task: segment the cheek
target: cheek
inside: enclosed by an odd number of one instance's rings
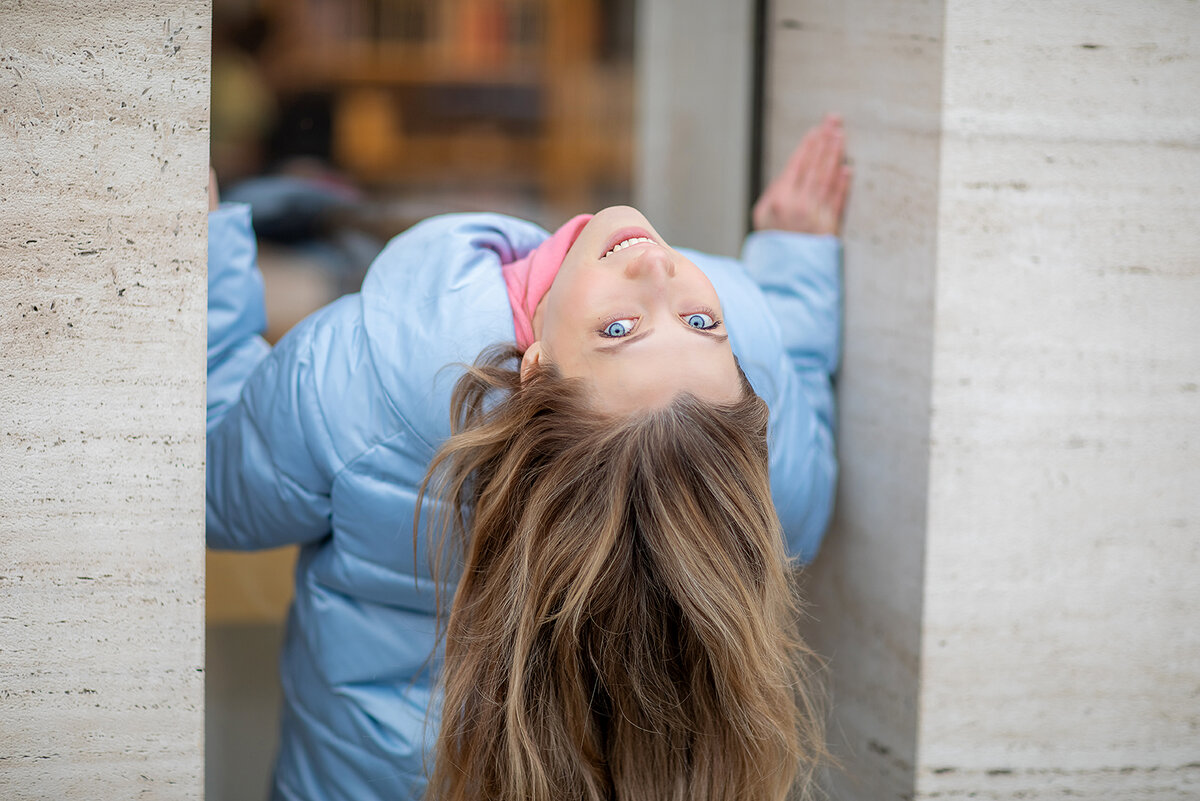
[[[574,286],[564,286],[547,295],[542,320],[541,340],[549,358],[560,366],[581,350],[583,338],[590,327],[590,320],[584,306],[586,299]]]
[[[599,274],[595,270],[581,269],[573,272],[561,286],[552,287],[553,312],[560,326],[587,327],[595,323],[596,319],[606,313],[606,306],[612,304],[613,297],[618,295],[607,276]]]

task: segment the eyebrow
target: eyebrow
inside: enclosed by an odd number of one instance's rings
[[[594,351],[608,355],[615,355],[634,343],[641,340],[653,333],[655,329],[652,328],[628,337],[624,337],[614,344],[597,346]],[[728,335],[704,329],[694,328],[689,327],[691,332],[698,336],[702,336],[718,344],[728,341]]]

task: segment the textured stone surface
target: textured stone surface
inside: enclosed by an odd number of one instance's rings
[[[1179,799],[1200,795],[1200,537],[1200,227],[1200,59],[1200,3],[819,3],[806,1],[774,4],[769,100],[771,161],[778,166],[795,136],[829,107],[845,112],[857,174],[847,234],[846,364],[840,378],[842,482],[835,528],[810,577],[816,645],[830,658],[834,703],[831,742],[847,769],[829,780],[836,798]]]
[[[208,2],[139,2],[110,6],[78,1],[1,0],[0,7],[0,407],[0,798],[197,798],[202,797],[204,328],[209,37]]]
[[[932,438],[923,641],[919,797],[1056,798],[1068,791],[1091,798],[1195,798],[1200,792],[1200,394],[1200,102],[1200,4],[1189,2],[1103,3],[1084,14],[1072,4],[949,4],[947,11]]]
[[[926,501],[937,220],[941,3],[851,1],[841,4],[809,1],[772,3],[767,103],[767,174],[778,171],[804,131],[830,109],[844,114],[855,175],[844,239],[846,296],[843,368],[838,379],[841,475],[834,527],[809,574],[813,644],[829,658],[834,707],[829,745],[849,770],[832,775],[833,798],[894,799],[912,790],[915,760]]]

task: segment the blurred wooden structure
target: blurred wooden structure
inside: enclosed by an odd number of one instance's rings
[[[420,185],[451,182],[529,183],[554,207],[568,207],[587,202],[589,185],[618,177],[627,183],[632,163],[632,67],[627,58],[605,58],[604,43],[611,2],[592,0],[261,0],[263,9],[284,26],[279,43],[268,51],[265,66],[274,85],[284,92],[321,91],[332,95],[332,149],[335,162],[365,184]]]

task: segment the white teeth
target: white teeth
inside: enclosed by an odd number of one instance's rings
[[[654,242],[650,237],[635,237],[621,241],[605,254],[605,257],[633,245],[646,242]]]

